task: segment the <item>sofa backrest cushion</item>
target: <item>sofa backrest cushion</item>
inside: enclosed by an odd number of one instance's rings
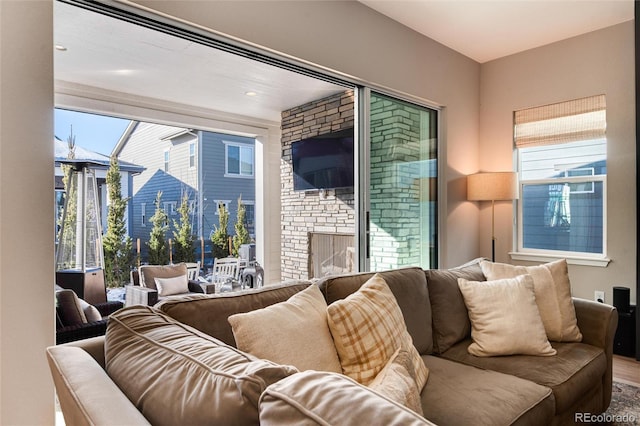
[[[434,269],[425,271],[431,304],[433,320],[433,334],[434,352],[439,354],[443,353],[456,343],[470,337],[471,327],[467,309],[462,294],[458,285],[458,278],[463,278],[470,281],[486,281],[480,266],[481,259],[477,259],[459,267],[446,270]]]
[[[153,289],[157,289],[155,281],[155,278],[172,278],[180,276],[187,276],[187,267],[185,263],[181,263],[173,265],[142,265],[139,269],[139,280],[140,286]]]
[[[237,347],[233,334],[232,328],[228,321],[228,317],[235,314],[248,312],[282,302],[310,285],[310,281],[296,281],[266,286],[259,289],[206,295],[202,294],[197,294],[181,296],[175,296],[161,301],[154,307],[180,322],[193,327],[232,346]]]
[[[215,424],[258,424],[258,400],[266,387],[296,372],[295,367],[278,365],[268,361],[255,358],[175,320],[148,306],[136,305],[121,310],[110,317],[105,339],[105,352],[106,370],[111,378],[152,425]]]
[[[402,268],[394,270],[379,272],[380,276],[385,280],[392,293],[393,293],[402,312],[406,326],[416,348],[421,355],[429,354],[433,351],[432,330],[432,321],[431,306],[424,271],[420,268]],[[356,291],[373,276],[374,272],[323,278],[318,284],[323,293],[328,304],[345,298]]]

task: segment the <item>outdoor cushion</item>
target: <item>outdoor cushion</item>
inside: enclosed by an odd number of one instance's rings
[[[72,289],[66,289],[56,291],[55,295],[56,297],[56,308],[63,326],[69,326],[83,324],[87,322],[87,319],[83,307],[80,303],[80,300]]]
[[[258,289],[239,292],[231,292],[216,294],[197,294],[171,297],[160,302],[154,307],[180,322],[191,326],[232,346],[237,346],[233,334],[232,328],[228,321],[228,317],[234,314],[247,312],[266,307],[286,300],[294,294],[310,286],[310,281],[293,281],[276,285],[270,285]]]
[[[468,348],[468,353],[480,357],[520,354],[547,356],[555,355],[556,351],[550,346],[537,306],[533,285],[533,279],[528,275],[522,275],[515,278],[481,282],[471,281],[459,278],[458,282],[466,305],[468,309],[472,328],[471,334],[473,342]]]
[[[329,327],[340,359],[343,373],[364,385],[370,384],[384,367],[398,348],[408,351],[414,368],[417,388],[421,391],[427,380],[428,372],[408,333],[399,307],[393,294],[380,274],[376,274],[354,293],[342,300],[336,301],[327,307]]]
[[[312,371],[311,370],[292,375],[268,387],[259,400],[260,425],[279,426],[320,425],[399,425],[408,426],[432,424],[411,410],[358,383],[346,376],[336,373]]]
[[[449,269],[435,269],[425,270],[433,319],[433,340],[435,353],[443,353],[454,344],[469,337],[471,328],[467,310],[458,283],[458,278],[464,278],[471,281],[481,281],[486,280],[480,266],[481,257],[458,267]]]
[[[256,424],[258,420],[258,399],[266,387],[296,372],[295,367],[281,366],[266,360],[261,360],[240,351],[175,320],[148,306],[137,305],[120,310],[110,317],[105,340],[106,371],[122,391],[153,425],[236,424]]]
[[[528,274],[533,278],[536,300],[545,329],[549,340],[561,342],[579,342],[583,339],[577,324],[577,320],[571,294],[571,289],[566,260],[562,259],[542,265],[525,267],[499,263],[493,263],[485,261],[481,262],[483,272],[488,280],[507,278],[512,278],[519,275]]]
[[[139,269],[139,274],[140,286],[157,290],[155,278],[171,278],[184,275],[187,276],[187,267],[185,263],[181,263],[173,265],[142,265]]]
[[[421,268],[412,267],[388,271],[378,272],[385,281],[396,299],[397,303],[401,310],[408,331],[419,354],[427,354],[433,351],[431,307],[425,274]],[[375,274],[373,273],[354,274],[323,278],[318,283],[329,305],[336,301],[345,298],[356,291]]]
[[[301,371],[312,369],[322,371],[342,372],[340,363],[327,322],[327,305],[317,285],[311,285],[305,289],[293,295],[286,301],[249,312],[230,316],[228,320],[232,327],[235,340],[239,349],[261,358],[267,359],[277,363],[292,365]]]
[[[189,291],[188,280],[187,275],[181,275],[169,278],[165,278],[155,277],[154,279],[159,296],[168,296],[172,295],[188,293]]]

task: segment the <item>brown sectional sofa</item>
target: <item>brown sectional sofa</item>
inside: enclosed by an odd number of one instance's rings
[[[611,396],[611,368],[613,337],[617,323],[617,313],[612,306],[574,298],[578,324],[584,337],[581,343],[551,343],[559,353],[553,357],[513,356],[481,358],[470,355],[465,351],[470,342],[470,325],[457,284],[458,277],[476,280],[484,279],[477,262],[457,269],[424,271],[418,267],[382,272],[383,276],[398,302],[413,342],[429,370],[429,379],[421,394],[424,418],[343,376],[310,371],[291,374],[271,384],[265,384],[257,407],[245,407],[255,413],[252,422],[264,424],[378,424],[501,425],[573,424],[575,412],[601,413],[607,409]],[[67,424],[149,424],[149,410],[168,410],[168,415],[185,407],[178,402],[151,408],[148,401],[132,403],[122,390],[128,387],[119,376],[114,382],[105,369],[105,336],[48,348],[47,354],[60,402]],[[153,308],[129,307],[117,314],[119,319],[129,309],[132,316],[139,315],[143,324],[145,315],[160,316],[170,329],[179,328],[191,340],[194,334],[234,349],[235,341],[227,318],[232,314],[251,311],[283,301],[310,285],[307,281],[266,287],[245,292],[216,295],[190,295],[163,301]],[[354,292],[372,275],[368,273],[327,278],[317,283],[329,304]],[[171,362],[161,371],[152,371],[166,386],[183,387],[181,376],[172,375]],[[157,329],[141,337],[141,341],[166,337],[167,332]],[[147,359],[159,353],[142,351],[126,353],[128,357]],[[207,404],[218,395],[191,393],[191,398],[202,398],[202,403]],[[168,351],[165,343],[151,347],[151,351]],[[136,361],[143,371],[144,362]]]

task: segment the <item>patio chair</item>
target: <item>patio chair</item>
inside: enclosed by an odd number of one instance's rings
[[[200,274],[200,261],[193,263],[186,262],[187,270],[188,280],[197,280],[197,279]]]
[[[212,283],[215,284],[216,293],[222,292],[223,290],[233,290],[234,286],[239,284],[240,270],[240,266],[241,258],[228,257],[226,258],[215,258],[213,266]],[[224,288],[228,286],[228,289]]]

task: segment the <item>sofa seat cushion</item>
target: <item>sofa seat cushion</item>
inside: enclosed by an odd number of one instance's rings
[[[207,295],[203,294],[195,295],[173,296],[158,303],[155,307],[180,322],[191,326],[232,346],[237,346],[231,326],[228,321],[228,317],[234,314],[248,312],[288,300],[291,296],[308,287],[311,283],[307,281],[296,281],[292,282],[266,286],[259,289]]]
[[[142,265],[139,269],[139,278],[141,286],[157,290],[155,278],[172,278],[180,276],[184,276],[187,277],[187,267],[185,263],[178,263],[180,264],[164,265]]]
[[[444,358],[480,368],[499,372],[519,377],[549,388],[553,391],[556,403],[556,413],[561,414],[594,388],[602,383],[602,379],[606,369],[606,358],[602,349],[582,343],[568,343],[552,342],[552,347],[557,350],[557,355],[549,357],[542,357],[522,355],[482,358],[471,355],[466,351],[472,340],[467,340],[457,344],[442,355]]]
[[[346,425],[350,424],[373,425],[433,425],[411,410],[341,374],[308,370],[288,377],[268,387],[259,400],[260,425],[288,426],[309,425]]]
[[[462,364],[439,357],[431,356],[422,356],[430,372],[429,380],[421,394],[423,412],[426,418],[439,426],[478,425],[540,425],[551,424],[554,416],[554,398],[550,389],[517,377],[492,371],[485,370]]]
[[[380,276],[384,279],[396,299],[404,318],[407,330],[416,348],[420,354],[429,354],[433,351],[431,307],[425,274],[421,268],[404,268],[395,270],[379,272]],[[324,278],[318,282],[328,304],[345,298],[355,292],[366,282],[373,277],[375,273],[360,273],[356,274]]]
[[[139,305],[122,309],[110,317],[105,340],[105,354],[106,370],[111,378],[138,409],[153,425],[220,424],[256,424],[258,420],[258,399],[267,386],[298,371],[293,367],[277,365],[269,361],[257,359],[173,319],[150,307]]]

